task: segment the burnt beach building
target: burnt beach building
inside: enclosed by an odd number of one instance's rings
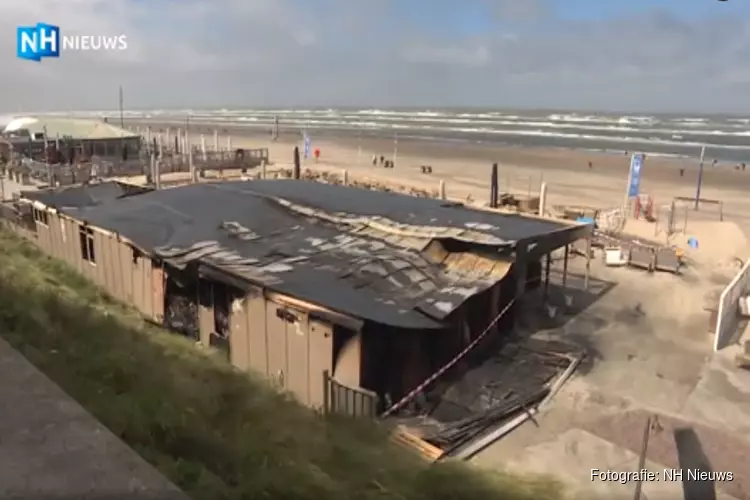
[[[259,180],[246,182],[204,183],[156,191],[129,188],[116,182],[24,194],[22,202],[31,207],[32,230],[27,232],[45,252],[67,262],[120,300],[132,304],[149,319],[179,329],[203,343],[226,349],[229,361],[240,370],[258,371],[306,404],[316,407],[331,405],[331,389],[348,391],[361,402],[345,410],[350,413],[371,413],[407,393],[482,335],[501,335],[511,327],[514,300],[544,281],[543,260],[552,251],[591,235],[591,226],[467,208],[447,201],[298,180]]]

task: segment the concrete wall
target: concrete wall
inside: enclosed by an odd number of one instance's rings
[[[739,299],[750,290],[750,261],[749,259],[720,295],[715,332],[714,345],[714,351],[718,351],[730,345],[736,333],[739,317]]]

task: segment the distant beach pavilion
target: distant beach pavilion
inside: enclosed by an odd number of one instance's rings
[[[84,155],[126,159],[137,154],[141,147],[141,136],[101,120],[42,116],[28,116],[14,119],[0,132],[0,153],[9,154],[11,150],[24,156],[31,158],[42,154],[50,143],[54,143],[57,149],[73,150],[75,156]]]

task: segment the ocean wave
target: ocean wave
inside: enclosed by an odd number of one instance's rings
[[[235,110],[229,113],[200,112],[195,111],[189,116],[192,120],[197,121],[229,123],[233,121],[272,124],[276,116],[284,126],[298,126],[306,124],[319,126],[328,125],[338,127],[378,127],[399,129],[409,126],[430,128],[444,126],[449,127],[459,125],[473,126],[478,129],[512,127],[535,129],[540,128],[587,132],[603,132],[620,133],[624,135],[642,133],[661,134],[675,138],[683,136],[711,136],[750,137],[750,128],[737,125],[720,128],[684,128],[663,126],[655,127],[640,126],[637,124],[650,123],[646,117],[631,117],[627,119],[587,121],[583,120],[576,123],[544,120],[514,115],[508,115],[499,120],[498,115],[480,114],[457,114],[451,115],[426,112],[418,116],[413,113],[395,112],[386,115],[377,113],[368,114],[323,112],[313,113],[289,112],[284,116],[272,111],[258,112],[243,110]],[[133,112],[127,117],[136,116]],[[156,116],[170,116],[154,114]]]
[[[521,137],[548,138],[559,140],[563,139],[582,142],[607,142],[627,144],[646,144],[666,146],[675,146],[699,148],[704,145],[719,149],[750,150],[750,141],[746,144],[728,144],[717,142],[703,142],[692,139],[686,139],[665,129],[665,137],[659,137],[656,130],[640,130],[642,135],[607,135],[592,133],[576,133],[582,131],[564,131],[543,127],[511,128],[501,129],[488,126],[465,126],[473,123],[445,125],[441,124],[420,125],[406,120],[388,123],[386,126],[371,115],[369,121],[326,120],[319,117],[302,119],[288,119],[283,122],[283,127],[298,129],[323,130],[346,130],[354,132],[358,129],[387,134],[413,133],[421,135],[430,134],[439,135],[458,134],[472,136]],[[248,119],[243,120],[226,117],[200,118],[193,117],[192,123],[207,126],[233,126],[260,128],[269,128],[272,122]],[[718,130],[704,135],[716,137],[750,137],[750,130],[740,134],[728,134]],[[172,121],[177,127],[185,121]],[[685,135],[694,134],[692,130],[685,130]],[[603,129],[607,131],[621,132],[619,129]],[[639,129],[628,129],[633,132]],[[650,135],[643,135],[645,131]]]
[[[123,111],[123,116],[129,121],[146,120],[183,127],[187,118],[198,126],[222,128],[245,127],[257,130],[270,130],[277,117],[282,129],[295,130],[307,129],[322,134],[328,132],[386,137],[391,136],[425,138],[433,137],[441,141],[485,142],[583,149],[640,150],[654,154],[693,156],[704,144],[721,157],[742,161],[750,156],[750,118],[731,116],[719,116],[624,114],[607,113],[464,109],[301,108],[266,108],[238,107],[214,109],[187,108],[179,109],[132,109]],[[73,116],[118,119],[118,110],[90,110],[86,111],[47,113],[52,116]]]
[[[709,127],[717,124],[739,127],[750,125],[750,119],[732,117],[712,119],[696,117],[670,117],[626,115],[563,113],[543,114],[531,112],[525,113],[510,113],[498,111],[426,110],[350,109],[314,109],[292,108],[280,109],[239,108],[223,109],[173,109],[125,110],[126,116],[136,116],[146,114],[165,116],[206,116],[210,117],[229,116],[246,116],[269,117],[297,116],[370,117],[375,119],[452,120],[473,120],[530,121],[569,124],[597,124],[648,127],[661,123],[670,123],[693,127]],[[94,111],[62,112],[47,113],[51,115],[110,116],[117,114],[117,110],[96,110]]]

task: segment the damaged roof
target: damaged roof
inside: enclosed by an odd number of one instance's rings
[[[59,209],[88,207],[97,206],[129,195],[142,193],[152,190],[148,188],[143,188],[124,185],[117,182],[106,182],[97,184],[79,185],[53,190],[24,191],[21,196],[26,199],[39,202],[45,205]]]
[[[353,316],[405,328],[440,328],[449,314],[470,297],[486,289],[504,277],[511,265],[496,256],[484,257],[476,253],[447,252],[441,242],[452,240],[499,249],[513,247],[513,242],[567,227],[555,222],[467,209],[437,200],[296,180],[262,180],[246,182],[205,183],[140,194],[100,204],[66,208],[51,200],[47,204],[75,218],[122,235],[135,244],[179,267],[195,262],[230,273],[249,282]]]

